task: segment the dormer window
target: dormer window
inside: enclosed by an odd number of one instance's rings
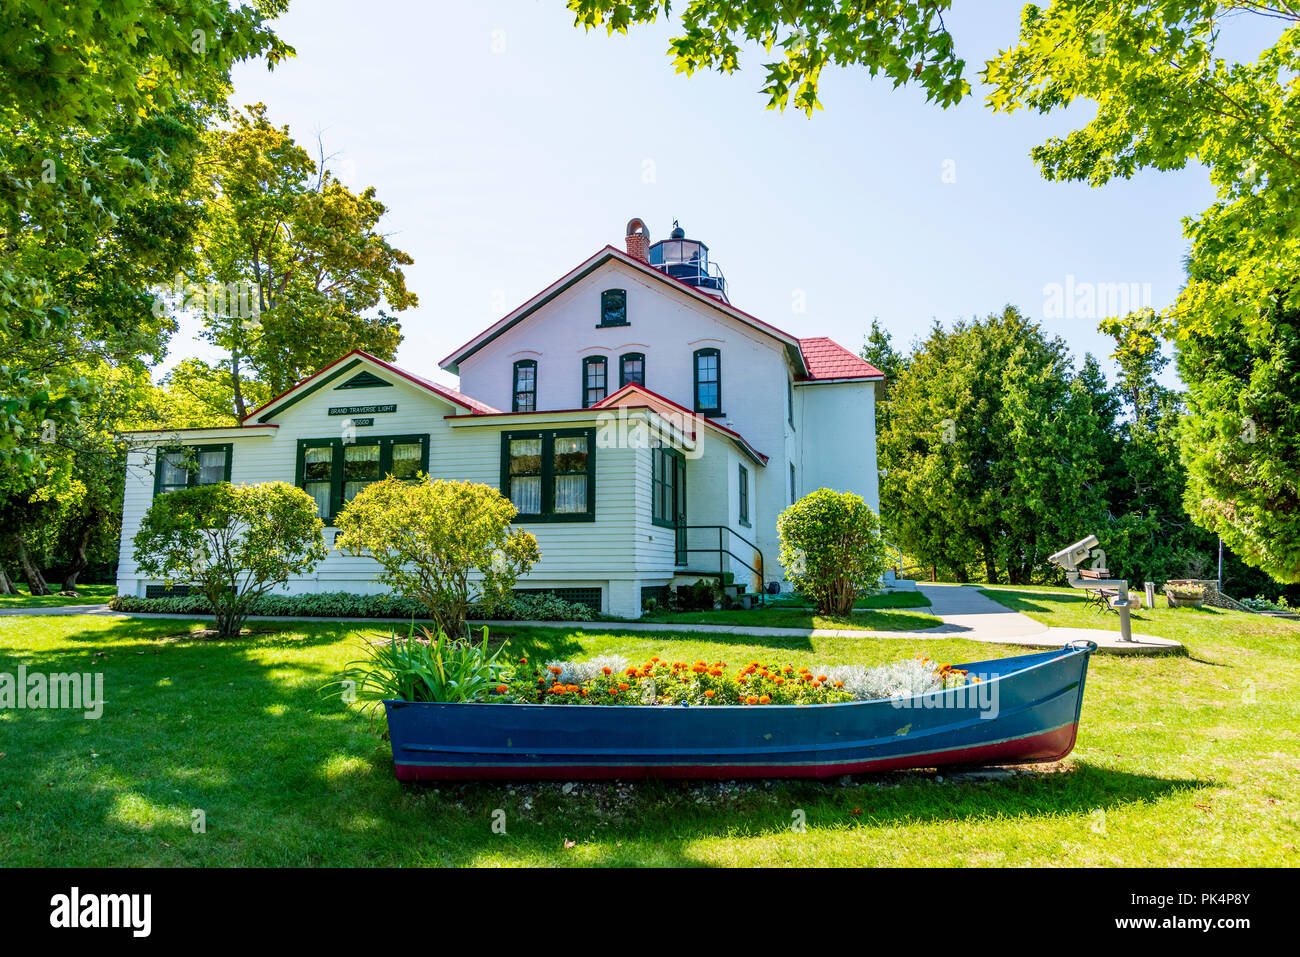
[[[712,417],[721,416],[720,353],[715,347],[697,350],[694,354],[694,382],[695,412]]]
[[[513,370],[513,385],[512,412],[536,412],[537,364],[535,360],[521,360],[514,363]]]
[[[621,356],[619,361],[620,367],[620,388],[632,383],[643,386],[645,382],[645,355],[640,353],[628,353]]]
[[[605,398],[608,392],[607,359],[602,356],[584,358],[583,363],[583,408],[590,408]]]
[[[627,316],[627,295],[625,289],[608,289],[601,292],[601,310],[599,326],[624,326],[629,324]]]

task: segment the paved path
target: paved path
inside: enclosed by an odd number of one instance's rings
[[[925,634],[937,636],[940,632],[983,642],[1050,647],[1059,647],[1073,640],[1090,640],[1106,651],[1114,653],[1155,654],[1174,652],[1183,647],[1178,641],[1133,633],[1133,642],[1123,642],[1118,631],[1046,626],[981,594],[978,586],[929,583],[918,583],[918,588],[931,602],[929,612],[943,619],[944,625]]]
[[[1177,641],[1136,634],[1132,643],[1122,643],[1118,632],[1098,629],[1053,628],[1043,625],[980,594],[978,586],[923,583],[917,586],[932,604],[929,609],[914,609],[942,618],[942,626],[918,631],[877,631],[846,629],[811,629],[689,623],[500,621],[473,622],[495,628],[520,627],[564,627],[590,631],[662,632],[746,635],[757,637],[835,637],[916,640],[956,637],[989,643],[1058,648],[1073,640],[1089,639],[1107,652],[1151,655],[1176,651],[1182,647]],[[123,617],[200,620],[212,617],[203,615],[160,613],[119,613],[102,604],[0,610],[0,615],[52,615],[105,614]],[[249,621],[313,621],[326,623],[403,625],[399,619],[319,618],[286,619],[268,616],[250,616]]]

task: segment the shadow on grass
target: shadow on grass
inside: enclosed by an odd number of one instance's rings
[[[1156,801],[1207,782],[1163,778],[1078,765],[1068,773],[1023,775],[985,783],[937,782],[925,771],[854,777],[850,782],[761,782],[721,788],[715,783],[656,781],[586,783],[568,795],[559,783],[508,787],[504,784],[404,785],[394,780],[390,751],[371,719],[319,694],[367,634],[367,627],[324,623],[233,641],[160,641],[177,630],[177,621],[129,622],[118,627],[88,628],[66,636],[76,647],[22,649],[18,656],[44,671],[104,671],[107,703],[99,721],[68,711],[9,712],[0,716],[5,755],[0,762],[0,832],[6,833],[7,863],[32,865],[257,866],[472,864],[488,858],[564,864],[564,839],[600,843],[596,863],[702,864],[696,841],[717,837],[760,838],[789,834],[791,807],[804,808],[810,827],[895,828],[930,822],[1078,815],[1102,808]],[[499,629],[491,638],[530,658],[571,657],[584,652],[577,633],[554,629]],[[492,814],[501,808],[510,822],[508,839],[492,831]],[[764,639],[775,647],[807,647],[806,640]],[[744,642],[743,636],[709,635],[708,640]],[[631,635],[664,644],[664,635]]]

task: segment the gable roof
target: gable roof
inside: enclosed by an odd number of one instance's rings
[[[608,245],[450,354],[439,363],[440,367],[458,375],[460,363],[528,317],[572,286],[610,261],[616,261],[705,305],[782,343],[800,375],[807,371],[798,338],[730,305],[704,293],[687,283],[667,275],[649,264]]]
[[[884,374],[877,368],[828,337],[800,338],[799,343],[809,374],[801,381],[816,382],[871,379],[884,381]]]
[[[353,350],[249,413],[241,422],[244,427],[265,422],[293,404],[364,364],[370,364],[376,368],[396,375],[474,414],[494,413],[499,410],[450,388],[423,378],[377,358],[361,350]]]
[[[770,458],[758,451],[739,433],[734,430],[701,416],[637,383],[630,383],[593,405],[593,409],[622,408],[645,408],[667,418],[683,416],[692,421],[700,421],[706,426],[723,434],[760,465],[766,466]]]

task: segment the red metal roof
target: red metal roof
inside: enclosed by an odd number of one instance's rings
[[[827,337],[799,338],[800,348],[809,371],[808,377],[801,381],[820,381],[870,378],[883,380],[884,374],[871,364]]]

